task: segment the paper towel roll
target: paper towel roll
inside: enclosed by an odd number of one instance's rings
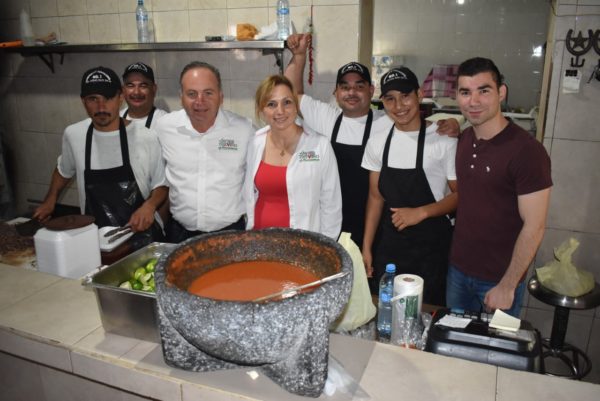
[[[419,276],[410,274],[402,274],[395,277],[394,284],[393,298],[391,299],[392,307],[392,317],[391,344],[404,345],[410,347],[414,347],[418,336],[419,336],[420,318],[422,307],[422,300],[424,284],[424,280]]]
[[[408,296],[413,296],[418,295],[418,313],[420,314],[422,307],[422,301],[424,284],[424,280],[419,276],[411,274],[401,274],[396,276],[394,280],[394,290],[393,295],[392,302],[396,301],[400,298]]]

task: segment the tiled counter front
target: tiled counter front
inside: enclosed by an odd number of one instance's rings
[[[2,400],[78,401],[83,400],[132,400],[155,399],[168,401],[217,400],[300,400],[308,398],[288,394],[263,375],[253,380],[248,373],[251,368],[207,373],[194,373],[172,368],[164,363],[160,345],[106,333],[102,328],[93,292],[76,281],[0,264],[0,392]],[[396,400],[400,397],[413,400],[462,400],[467,401],[526,400],[595,400],[600,392],[600,386],[500,368],[338,335],[331,335],[330,352],[360,386],[359,391],[351,395],[338,390],[331,396],[323,395],[318,399],[329,400],[371,399],[376,400]]]

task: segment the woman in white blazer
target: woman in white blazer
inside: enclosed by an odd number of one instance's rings
[[[246,229],[257,229],[271,227],[288,227],[315,231],[336,239],[340,235],[342,216],[340,183],[334,152],[327,138],[311,130],[295,123],[300,111],[296,94],[290,81],[283,76],[275,75],[267,78],[260,84],[256,92],[255,103],[257,117],[268,125],[257,131],[248,148],[244,193],[247,217]]]

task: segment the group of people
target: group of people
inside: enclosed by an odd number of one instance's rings
[[[310,34],[290,35],[287,43],[292,55],[284,75],[268,76],[257,88],[255,100],[256,117],[266,125],[258,130],[251,120],[224,109],[220,71],[206,62],[192,62],[184,67],[180,76],[181,110],[169,113],[154,106],[156,87],[153,70],[141,61],[125,68],[122,85],[115,71],[100,66],[89,70],[81,78],[81,100],[90,118],[65,128],[63,146],[45,201],[34,211],[34,219],[50,219],[60,193],[76,175],[82,213],[94,215],[99,226],[131,226],[140,246],[154,239],[177,243],[206,232],[284,227],[315,231],[335,239],[344,230],[361,249],[368,275],[377,283],[387,263],[396,263],[398,273],[416,273],[425,279],[424,302],[477,311],[484,305],[518,315],[524,275],[543,236],[551,183],[549,158],[540,143],[501,114],[500,105],[507,93],[500,74],[491,60],[479,58],[467,60],[459,68],[457,102],[471,126],[462,133],[455,118],[433,122],[422,119],[419,106],[423,96],[416,75],[406,67],[393,68],[381,78],[381,99],[385,110],[371,110],[374,89],[368,68],[354,61],[339,68],[334,93],[338,106],[316,100],[304,94],[303,77]],[[450,217],[456,212],[456,225]]]

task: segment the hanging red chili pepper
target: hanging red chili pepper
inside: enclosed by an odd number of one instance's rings
[[[314,60],[313,57],[313,46],[312,37],[311,39],[308,51],[309,59],[308,85],[312,85],[313,81],[314,74],[313,67]],[[314,31],[313,26],[313,5],[311,5],[310,15],[309,32],[312,35]]]

